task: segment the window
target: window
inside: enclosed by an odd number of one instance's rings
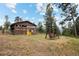
[[[22,25],[22,27],[28,27],[26,25]]]

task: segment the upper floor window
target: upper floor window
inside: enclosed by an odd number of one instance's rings
[[[22,27],[28,27],[26,25],[22,25]]]

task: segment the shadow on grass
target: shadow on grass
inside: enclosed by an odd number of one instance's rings
[[[55,37],[50,38],[46,38],[44,39],[51,40],[56,40],[60,39],[60,35],[59,37],[57,36]]]

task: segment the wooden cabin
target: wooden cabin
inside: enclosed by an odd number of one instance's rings
[[[22,22],[17,22],[10,25],[12,26],[10,26],[12,34],[27,34],[27,31],[29,31],[33,34],[37,33],[36,32],[36,25],[35,24],[30,22],[31,21],[20,21]]]

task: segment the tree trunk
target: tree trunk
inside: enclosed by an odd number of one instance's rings
[[[46,31],[45,40],[47,37],[47,33]]]
[[[74,19],[73,17],[74,29],[74,33],[77,38],[77,32],[76,28],[75,24],[76,26]]]

